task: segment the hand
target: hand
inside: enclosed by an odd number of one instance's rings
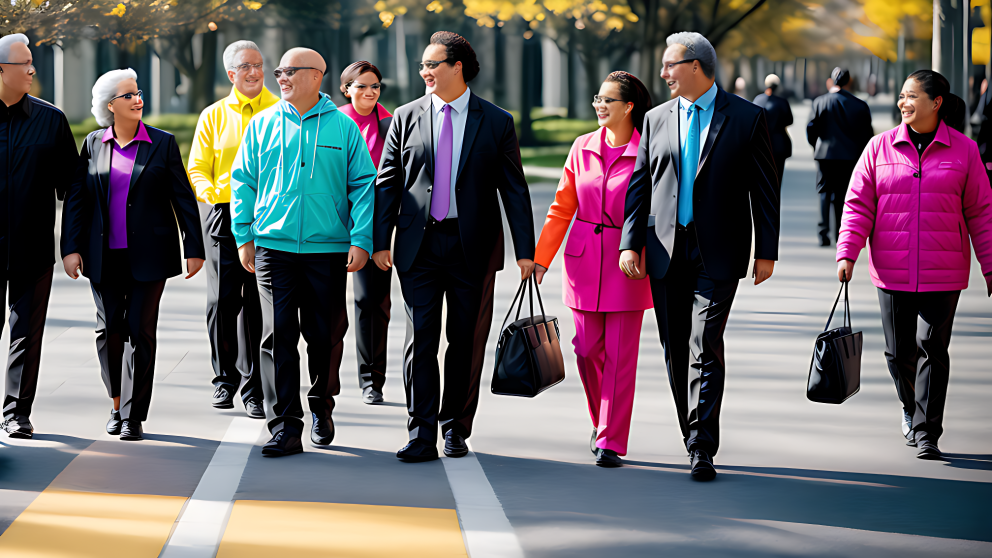
[[[78,278],[82,270],[82,261],[80,253],[73,253],[66,256],[63,260],[64,269],[68,276],[74,280]]]
[[[535,263],[530,259],[518,259],[517,264],[521,271],[521,280],[525,280],[529,278],[534,271]]]
[[[842,259],[838,264],[837,276],[840,282],[848,282],[852,279],[855,262],[847,259]]]
[[[543,266],[539,264],[535,264],[534,272],[536,281],[539,285],[541,284],[544,276],[548,269]]]
[[[641,274],[640,265],[640,255],[636,252],[632,250],[625,250],[621,252],[619,263],[620,269],[627,277],[632,279]]]
[[[381,250],[372,254],[372,258],[376,265],[383,271],[387,271],[393,266],[392,262],[390,252],[389,250]]]
[[[205,259],[201,258],[186,258],[188,275],[184,278],[189,279],[196,275],[200,270],[203,267]]]
[[[352,245],[349,250],[348,257],[347,272],[355,272],[361,270],[365,266],[369,259],[369,255],[368,252],[361,248]]]
[[[773,260],[757,259],[754,262],[752,276],[755,280],[755,286],[760,284],[772,276],[775,263]]]
[[[239,256],[243,267],[250,273],[255,273],[255,246],[253,241],[249,241],[238,248]]]

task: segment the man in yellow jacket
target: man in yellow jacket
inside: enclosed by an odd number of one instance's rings
[[[252,41],[242,40],[230,44],[223,53],[223,61],[233,87],[230,95],[206,108],[200,115],[188,164],[188,170],[198,200],[213,206],[206,220],[205,244],[208,256],[208,294],[207,321],[214,377],[213,407],[221,409],[233,408],[235,394],[241,386],[241,395],[248,417],[264,419],[259,371],[260,336],[262,323],[257,286],[254,276],[242,267],[231,228],[230,183],[231,168],[250,119],[280,100],[264,87],[263,58],[258,46]],[[247,379],[242,387],[242,376]]]

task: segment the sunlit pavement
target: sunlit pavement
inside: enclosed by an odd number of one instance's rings
[[[267,439],[261,422],[246,418],[241,407],[220,412],[210,406],[212,376],[205,324],[205,276],[168,281],[160,319],[155,393],[144,442],[122,442],[103,432],[110,404],[100,379],[94,343],[95,310],[87,281],[70,281],[57,266],[34,420],[34,440],[0,439],[0,556],[440,556],[649,556],[698,554],[728,556],[992,556],[992,373],[992,302],[986,297],[977,261],[959,307],[951,345],[952,371],[942,446],[945,462],[919,461],[899,433],[901,410],[885,366],[877,297],[862,261],[851,289],[854,327],[866,333],[861,392],[839,407],[808,402],[804,392],[813,342],[824,323],[837,288],[833,250],[816,247],[815,168],[799,125],[793,128],[796,152],[785,170],[781,259],[771,280],[758,287],[742,281],[726,335],[728,372],[717,480],[706,485],[690,481],[653,314],[646,313],[641,338],[637,391],[626,467],[610,470],[596,468],[587,446],[591,426],[570,342],[574,330],[569,310],[561,304],[560,256],[544,281],[545,308],[559,317],[567,374],[566,381],[534,399],[498,397],[488,392],[497,324],[493,325],[471,457],[414,465],[398,463],[393,454],[407,441],[399,357],[404,333],[400,289],[394,282],[386,404],[372,407],[360,403],[353,333],[348,334],[333,446],[275,460],[261,458],[259,445]],[[511,254],[497,284],[495,323],[501,319],[518,284]],[[534,183],[535,224],[539,227],[552,200],[554,183]],[[806,122],[801,106],[795,106],[797,122]]]

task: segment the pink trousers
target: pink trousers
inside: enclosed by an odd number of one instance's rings
[[[597,431],[596,444],[598,448],[613,450],[619,455],[626,455],[634,395],[639,342],[643,311],[609,312],[593,312],[572,309],[577,333],[573,340],[579,374],[583,383],[593,424]]]

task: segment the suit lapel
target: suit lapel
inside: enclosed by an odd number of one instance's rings
[[[703,148],[697,170],[697,177],[704,167],[723,126],[727,117],[720,111],[726,104],[723,91],[718,89],[717,96],[714,102],[714,112]]]
[[[455,179],[456,184],[461,175],[477,134],[480,128],[484,112],[477,98],[473,92],[470,96],[467,119],[465,127],[457,172]]]
[[[425,97],[426,101],[418,118],[418,126],[426,157],[426,167],[428,174],[433,182],[434,168],[433,129],[433,111],[430,94]]]
[[[97,142],[98,147],[97,158],[97,171],[101,193],[100,200],[106,200],[109,192],[109,178],[111,158],[113,147],[111,142],[104,142],[98,139]]]
[[[130,177],[129,187],[129,191],[133,190],[141,174],[146,167],[151,154],[157,145],[139,140],[134,163]]]
[[[680,147],[679,116],[678,99],[672,107],[667,123],[669,144],[671,153],[670,159],[675,170],[677,181],[680,173],[681,152]]]

